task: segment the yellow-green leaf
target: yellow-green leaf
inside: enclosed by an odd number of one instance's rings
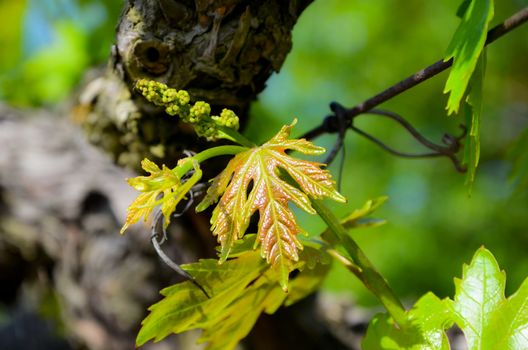
[[[273,313],[283,304],[289,305],[313,292],[320,285],[328,270],[329,257],[323,250],[308,246],[301,254],[298,262],[293,267],[301,272],[291,282],[291,294],[286,294],[278,285],[279,275],[263,261],[258,251],[247,251],[221,265],[215,260],[209,259],[181,266],[206,289],[211,298],[207,298],[191,281],[183,282],[162,290],[163,299],[148,309],[152,312],[143,322],[136,340],[137,345],[141,346],[151,339],[158,341],[172,333],[179,333],[194,329],[203,329],[199,342],[207,342],[206,350],[229,350],[235,348],[236,344],[248,334],[261,313]],[[252,237],[243,240],[252,241]]]
[[[506,277],[504,272],[500,270],[499,266],[492,253],[484,248],[479,248],[469,266],[464,266],[462,279],[455,279],[456,293],[452,307],[456,314],[455,321],[465,334],[469,350],[511,350],[528,349],[528,279],[524,282],[517,292],[509,298],[505,299],[505,287]]]
[[[142,193],[136,198],[128,208],[128,214],[124,225],[121,230],[123,234],[127,228],[141,219],[142,216],[146,221],[156,206],[161,205],[161,210],[165,219],[165,227],[170,223],[170,216],[175,210],[177,205],[186,195],[191,189],[202,177],[202,172],[199,167],[197,162],[193,162],[194,171],[190,178],[183,183],[174,171],[163,165],[161,169],[153,162],[145,158],[141,163],[143,169],[151,175],[147,176],[140,176],[128,179],[128,183],[134,188]]]
[[[259,218],[256,244],[261,244],[261,254],[281,276],[280,283],[283,289],[287,289],[288,274],[291,270],[292,263],[298,260],[298,250],[303,248],[297,237],[299,233],[303,232],[289,206],[290,201],[308,213],[315,214],[308,196],[316,198],[327,197],[344,202],[345,198],[337,192],[329,172],[322,168],[322,164],[295,158],[287,154],[286,150],[293,150],[306,154],[321,154],[325,150],[304,139],[287,139],[296,121],[290,125],[283,127],[276,136],[262,146],[253,148],[236,155],[221,174],[215,178],[202,203],[197,207],[198,211],[203,210],[220,199],[213,212],[211,221],[213,234],[217,236],[222,248],[220,260],[225,261],[229,255],[235,241],[244,235],[253,214],[258,210]],[[282,170],[299,186],[293,186],[281,176]]]
[[[367,350],[450,350],[448,338],[445,332],[453,323],[451,313],[446,300],[441,300],[432,293],[427,293],[415,304],[413,308],[406,313],[408,324],[401,326],[397,326],[392,318],[387,314],[379,314],[374,316],[370,323],[365,337],[362,342],[362,348]]]

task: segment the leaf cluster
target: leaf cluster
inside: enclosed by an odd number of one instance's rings
[[[245,234],[243,239],[235,241],[226,262],[222,264],[213,259],[200,260],[199,262],[182,266],[198,283],[206,289],[209,298],[190,281],[177,284],[162,290],[163,299],[149,308],[151,312],[142,324],[142,328],[137,338],[137,345],[141,346],[151,339],[158,341],[172,333],[179,333],[194,329],[203,329],[199,342],[207,342],[206,349],[233,349],[239,341],[247,335],[261,313],[274,313],[278,307],[291,305],[317,290],[330,270],[332,252],[336,247],[337,242],[310,240],[303,240],[303,250],[299,252],[299,260],[292,262],[291,271],[296,271],[295,277],[290,278],[287,294],[280,286],[280,271],[271,267],[261,258],[259,252],[253,248],[258,238],[258,234]],[[383,197],[368,202],[360,209],[356,210],[342,221],[351,229],[383,224],[381,220],[368,218],[387,198]]]
[[[462,21],[450,42],[445,60],[453,59],[453,65],[444,89],[444,93],[450,93],[447,105],[448,114],[457,113],[463,100],[466,127],[468,130],[465,143],[464,162],[468,170],[466,181],[471,191],[480,157],[480,118],[482,110],[482,96],[483,84],[486,62],[485,45],[488,28],[494,14],[494,0],[464,0],[457,13]]]
[[[455,279],[456,294],[452,300],[448,298],[441,300],[432,293],[427,293],[407,313],[407,324],[397,326],[388,314],[378,314],[371,320],[366,336],[363,341],[363,348],[367,350],[389,349],[438,350],[449,350],[450,346],[445,332],[455,323],[464,333],[469,350],[515,350],[528,349],[528,279],[526,279],[515,293],[509,297],[505,298],[505,274],[500,268],[492,253],[481,247],[475,254],[470,264],[463,266],[462,279]]]
[[[158,341],[172,333],[179,333],[193,329],[204,329],[199,342],[207,342],[207,349],[231,349],[249,333],[261,313],[273,313],[282,305],[290,305],[312,293],[319,287],[330,267],[330,258],[320,247],[308,246],[300,253],[298,261],[292,267],[300,272],[290,283],[291,293],[284,293],[278,283],[280,276],[276,270],[270,268],[261,258],[258,252],[246,248],[254,244],[256,234],[246,236],[233,247],[232,252],[236,257],[228,260],[223,264],[218,264],[218,260],[208,259],[182,267],[208,290],[209,299],[189,281],[171,286],[161,291],[165,299],[150,307],[151,314],[143,321],[143,326],[137,337],[137,346],[142,345],[151,339]]]

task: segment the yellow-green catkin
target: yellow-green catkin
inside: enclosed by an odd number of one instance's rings
[[[197,101],[191,107],[190,102],[191,99],[187,91],[170,88],[165,84],[158,82],[145,79],[142,79],[136,82],[136,89],[150,102],[158,106],[165,108],[166,113],[173,116],[177,116],[183,121],[192,124],[198,136],[206,138],[211,141],[216,140],[220,137],[219,127],[227,127],[236,130],[239,128],[239,119],[233,111],[228,109],[224,109],[219,116],[211,116],[211,108],[209,104],[203,101]]]

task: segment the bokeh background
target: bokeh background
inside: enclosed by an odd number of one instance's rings
[[[507,293],[514,291],[528,274],[528,195],[522,175],[528,173],[528,133],[519,141],[528,124],[528,26],[523,26],[489,46],[487,73],[484,88],[481,162],[471,196],[464,184],[465,176],[456,172],[448,159],[407,160],[394,157],[358,135],[349,132],[346,139],[346,154],[341,179],[342,191],[349,199],[348,206],[334,205],[336,212],[341,216],[372,198],[387,195],[391,198],[374,216],[389,220],[384,226],[354,231],[353,235],[400,296],[409,303],[430,289],[441,297],[454,295],[453,276],[460,276],[462,263],[468,261],[479,246],[484,245],[491,250],[507,273]],[[347,106],[353,106],[442,57],[459,21],[454,14],[461,0],[428,1],[362,0],[316,0],[304,13],[294,31],[293,49],[281,71],[269,80],[267,87],[251,110],[252,117],[246,131],[249,137],[262,141],[269,137],[282,125],[297,117],[300,121],[296,130],[300,134],[318,124],[329,113],[328,102],[337,101]],[[114,36],[114,30],[122,3],[118,1],[74,0],[0,0],[0,102],[23,108],[53,107],[61,104],[73,93],[88,68],[106,63]],[[439,142],[444,133],[458,134],[463,117],[445,115],[446,96],[441,93],[448,74],[443,73],[381,106],[404,116],[429,139]],[[399,150],[418,152],[425,151],[396,124],[382,118],[363,116],[357,119],[357,125]],[[325,284],[327,290],[349,296],[362,305],[374,305],[375,299],[347,272],[336,266]],[[528,4],[526,0],[502,0],[496,2],[494,25]],[[299,213],[302,226],[313,235],[321,232],[325,225],[317,218]],[[316,141],[330,148],[335,137],[325,136]],[[338,173],[340,156],[330,168]]]

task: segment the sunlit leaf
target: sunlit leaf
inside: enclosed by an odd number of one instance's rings
[[[142,216],[146,221],[156,206],[161,204],[161,210],[165,219],[164,225],[167,226],[170,222],[170,216],[175,210],[177,205],[187,194],[196,183],[201,179],[202,174],[197,162],[193,163],[194,171],[192,175],[184,182],[177,176],[175,172],[163,165],[161,169],[153,162],[145,158],[141,163],[143,169],[151,175],[147,176],[140,176],[128,179],[128,183],[137,190],[143,193],[138,196],[128,208],[128,213],[125,223],[120,232],[124,233],[127,228],[141,219]]]
[[[211,220],[213,234],[217,236],[221,247],[220,261],[225,261],[229,255],[235,241],[244,235],[253,214],[258,210],[259,216],[257,238],[256,242],[261,245],[261,255],[279,272],[282,289],[287,290],[288,275],[292,267],[292,263],[298,260],[298,250],[303,248],[297,236],[302,230],[289,206],[290,201],[308,213],[315,214],[308,195],[317,198],[328,197],[342,202],[346,199],[336,191],[329,172],[321,168],[322,164],[294,158],[285,153],[288,149],[311,155],[322,154],[325,150],[304,139],[288,139],[295,122],[291,125],[284,126],[275,137],[263,145],[238,154],[231,160],[223,172],[214,180],[202,202],[197,208],[198,211],[203,210],[221,198],[213,213]],[[297,183],[298,188],[290,184],[279,175],[282,170]]]
[[[382,225],[386,223],[387,220],[368,217],[388,200],[387,195],[373,199],[367,200],[361,209],[356,209],[339,221],[345,228],[350,229],[365,227],[373,227]],[[320,235],[325,241],[332,245],[338,244],[337,238],[328,229]]]
[[[239,298],[229,305],[220,316],[216,318],[204,332],[199,342],[207,342],[207,350],[217,349],[221,350],[234,348],[238,342],[248,334],[255,323],[259,315],[264,312],[270,314],[274,313],[282,304],[288,306],[304,298],[315,291],[321,284],[329,269],[329,256],[321,250],[309,247],[301,252],[299,261],[293,266],[301,272],[291,281],[289,287],[290,291],[287,295],[277,284],[279,277],[276,270],[270,269],[250,285]]]
[[[280,275],[262,260],[258,251],[248,251],[239,254],[237,258],[228,260],[222,265],[210,259],[183,266],[208,292],[212,298],[208,299],[194,284],[189,281],[177,284],[163,290],[164,299],[150,307],[151,314],[144,320],[136,341],[139,347],[150,340],[158,341],[172,333],[179,333],[193,329],[204,329],[199,342],[207,342],[207,349],[233,349],[240,340],[247,336],[261,313],[273,313],[283,304],[289,305],[313,292],[321,283],[328,269],[328,255],[321,250],[308,246],[301,252],[299,260],[293,267],[301,272],[290,282],[290,295],[283,292],[278,283]]]
[[[455,279],[456,293],[452,307],[455,313],[455,321],[465,334],[469,350],[490,350],[494,349],[511,350],[528,349],[528,281],[524,281],[518,292],[506,300],[505,295],[505,273],[501,271],[496,260],[488,250],[480,247],[469,266],[464,266],[462,279]]]
[[[209,322],[225,312],[225,308],[244,293],[246,287],[268,268],[257,252],[249,252],[235,259],[231,260],[221,265],[214,259],[201,260],[197,263],[181,266],[191,275],[212,295],[210,299],[190,281],[177,284],[160,291],[165,298],[148,309],[152,312],[142,323],[142,327],[136,339],[136,344],[141,345],[152,339],[158,341],[172,333],[180,333],[190,329],[207,327]]]
[[[362,343],[363,349],[368,350],[450,350],[449,342],[445,332],[453,323],[451,312],[445,300],[441,300],[432,293],[428,293],[417,302],[412,309],[407,312],[408,324],[404,327],[396,326],[392,318],[387,314],[378,314],[371,321],[368,328],[367,333]]]
[[[528,279],[525,279],[518,291],[506,300],[502,302],[498,310],[492,316],[484,334],[482,344],[484,344],[483,349],[502,349],[506,350],[523,349],[528,349]]]
[[[457,113],[468,84],[477,64],[478,59],[484,47],[489,23],[493,17],[494,13],[494,9],[493,0],[471,0],[463,12],[462,21],[455,33],[448,48],[445,60],[454,59],[452,67],[444,89],[444,93],[450,93],[447,105],[448,114]]]
[[[367,350],[389,349],[398,350],[408,349],[419,350],[449,350],[449,344],[445,331],[455,322],[464,332],[469,350],[515,350],[528,349],[528,279],[525,280],[517,292],[506,300],[504,295],[505,285],[505,274],[500,269],[493,255],[486,249],[480,248],[475,254],[469,266],[463,266],[463,279],[455,279],[456,294],[453,300],[440,300],[431,292],[421,298],[407,314],[407,325],[396,325],[388,314],[378,314],[372,319],[363,342],[363,348]]]
[[[291,305],[301,300],[314,292],[320,287],[329,271],[331,266],[332,259],[318,243],[313,248],[308,241],[300,255],[300,263],[296,265],[300,272],[289,282],[289,290],[284,304],[287,306]]]
[[[341,220],[341,224],[348,229],[360,227],[377,226],[384,224],[386,221],[382,219],[365,218],[369,216],[380,207],[388,200],[388,197],[384,196],[369,200],[364,204],[362,208],[354,210],[353,212]]]
[[[246,337],[251,330],[259,315],[269,307],[274,311],[283,301],[286,295],[277,286],[276,280],[264,278],[259,279],[256,284],[249,288],[236,300],[227,308],[221,318],[217,319],[215,324],[204,331],[198,342],[208,342],[207,350],[218,350],[233,349],[242,338]]]
[[[469,266],[464,265],[462,279],[455,279],[456,294],[455,295],[453,306],[457,316],[457,323],[464,332],[470,349],[481,349],[483,332],[489,320],[490,315],[497,310],[500,304],[504,300],[505,274],[500,269],[492,254],[488,251],[482,248],[477,252]]]

